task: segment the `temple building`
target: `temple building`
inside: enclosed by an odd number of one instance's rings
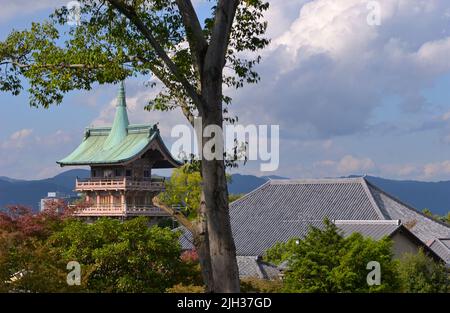
[[[75,183],[75,190],[84,194],[88,207],[79,210],[75,214],[81,217],[99,217],[104,216],[117,217],[146,216],[162,217],[167,215],[166,213],[152,204],[152,197],[163,191],[165,187],[163,178],[152,175],[152,169],[173,168],[181,165],[169,152],[160,135],[157,125],[143,124],[137,125],[129,124],[126,102],[124,85],[122,81],[119,91],[114,121],[112,127],[90,127],[86,129],[83,140],[79,146],[65,158],[57,162],[61,166],[90,166],[91,174],[88,179],[77,179]]]

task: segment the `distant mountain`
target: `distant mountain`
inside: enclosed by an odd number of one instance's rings
[[[73,194],[74,185],[76,177],[85,178],[89,176],[89,170],[75,169],[67,171],[48,179],[30,181],[13,179],[6,177],[0,177],[0,209],[8,204],[21,204],[37,209],[40,199],[46,196],[48,192],[57,191],[68,194]],[[436,214],[443,215],[450,211],[450,181],[433,182],[407,181],[393,180],[370,176],[365,177],[375,185],[406,203],[420,210],[427,208]],[[233,174],[229,186],[229,192],[233,194],[247,193],[259,187],[270,179],[285,179],[284,177],[276,176],[265,176],[259,177],[252,175]]]
[[[266,182],[270,179],[287,179],[284,177],[274,175],[258,177],[253,175],[249,175],[233,174],[231,180],[231,181],[228,185],[229,193],[234,194],[238,194],[247,193],[257,188]]]
[[[433,212],[434,214],[445,215],[450,211],[450,181],[431,182],[427,182],[408,180],[393,180],[370,176],[365,177],[372,183],[388,193],[408,204],[421,211],[426,208]]]
[[[5,177],[0,177],[0,209],[10,204],[19,204],[31,207],[32,209],[37,210],[39,206],[40,199],[46,196],[48,192],[58,191],[70,195],[74,195],[73,191],[76,177],[84,178],[89,176],[89,170],[75,169],[61,173],[52,178],[37,180],[18,180]]]

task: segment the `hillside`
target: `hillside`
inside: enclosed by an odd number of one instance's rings
[[[41,198],[46,196],[48,191],[57,191],[69,194],[73,194],[74,181],[77,177],[84,178],[89,175],[89,170],[73,169],[62,173],[51,178],[40,180],[19,180],[6,177],[0,177],[0,208],[8,204],[21,204],[37,209],[39,201]],[[450,181],[432,182],[410,181],[391,180],[377,177],[367,176],[367,179],[371,182],[392,195],[420,210],[427,208],[436,214],[443,215],[450,211]],[[249,175],[233,174],[231,182],[229,185],[229,192],[233,194],[248,193],[263,184],[269,179],[280,179],[284,177],[276,176],[266,176],[260,177]]]
[[[88,177],[90,171],[84,170],[77,169],[64,172],[54,177],[41,180],[19,180],[2,177],[0,179],[0,207],[10,204],[19,204],[28,206],[34,209],[38,209],[40,199],[46,196],[48,192],[57,191],[67,194],[74,194],[73,190],[74,188],[74,183],[77,176],[83,178]]]

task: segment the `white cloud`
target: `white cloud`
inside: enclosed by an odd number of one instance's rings
[[[405,178],[418,177],[416,176],[420,174],[420,167],[415,164],[383,164],[379,166],[381,175],[388,178]]]
[[[27,140],[31,135],[34,131],[31,129],[21,129],[11,134],[9,138],[1,144],[1,148],[4,149],[22,149],[25,145]]]
[[[31,129],[21,129],[21,130],[14,132],[10,137],[11,140],[20,140],[30,136],[32,134],[33,130]]]
[[[1,175],[9,176],[15,178],[35,179],[36,178],[46,178],[61,171],[55,162],[58,158],[68,154],[79,142],[73,139],[75,136],[63,130],[58,130],[49,134],[37,134],[31,129],[20,129],[9,136],[4,142],[0,144],[0,171]]]
[[[166,112],[156,111],[146,111],[144,108],[148,103],[156,94],[158,90],[157,88],[142,87],[142,85],[135,85],[130,82],[127,82],[126,95],[128,117],[131,124],[148,124],[159,123],[158,126],[163,137],[169,138],[172,127],[178,124],[187,124],[187,121],[178,108],[173,111]],[[116,109],[117,99],[115,95],[108,104],[103,107],[98,116],[91,124],[95,126],[104,126],[111,125],[114,119]]]
[[[364,173],[374,168],[375,167],[375,163],[369,158],[359,158],[359,159],[351,155],[345,155],[339,162],[337,166],[337,168],[338,172],[342,173],[347,174],[358,172],[364,172]]]
[[[40,0],[38,1],[20,0],[11,1],[7,0],[0,0],[0,5],[2,9],[0,11],[0,23],[5,22],[11,20],[20,16],[25,16],[29,14],[34,13],[38,11],[47,9],[51,9],[62,6],[67,4],[71,0]]]
[[[243,120],[254,123],[269,122],[281,125],[281,131],[287,131],[299,138],[330,137],[364,132],[371,127],[371,119],[374,109],[381,106],[386,96],[398,96],[403,111],[416,112],[429,105],[420,92],[432,85],[436,79],[450,70],[450,60],[447,56],[450,46],[450,19],[443,14],[448,8],[447,0],[380,0],[382,18],[381,26],[369,26],[366,19],[369,12],[366,6],[367,1],[357,0],[336,1],[332,0],[315,0],[299,6],[298,16],[286,31],[273,39],[271,45],[263,54],[263,60],[258,69],[262,77],[261,83],[232,94],[236,105],[232,107]],[[278,7],[273,4],[275,21],[269,21],[269,25],[283,19]],[[255,116],[254,112],[265,112]],[[287,17],[293,12],[285,12]]]
[[[357,174],[365,174],[369,171],[375,169],[375,162],[371,159],[366,157],[358,158],[352,155],[344,155],[341,159],[337,161],[333,160],[324,160],[315,162],[313,166],[319,169],[325,169],[326,172],[328,172],[328,175],[334,175],[338,174],[342,175]]]
[[[423,168],[423,177],[427,179],[432,178],[434,178],[446,176],[450,173],[450,160],[444,160],[444,161],[425,164]]]

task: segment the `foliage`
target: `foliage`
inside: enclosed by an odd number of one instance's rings
[[[137,218],[121,222],[113,219],[103,218],[91,224],[56,213],[42,213],[36,214],[23,210],[13,210],[11,214],[0,214],[0,291],[55,292],[162,292],[176,284],[201,285],[201,277],[197,258],[181,258],[181,249],[178,242],[178,234],[167,228],[149,227],[147,218]],[[78,261],[81,266],[81,286],[68,286],[66,282],[68,272],[66,268],[68,261]]]
[[[56,210],[47,210],[38,214],[33,214],[31,210],[22,206],[9,206],[6,211],[0,213],[0,292],[15,291],[27,291],[31,290],[44,292],[67,291],[65,264],[60,257],[48,248],[44,243],[54,231],[60,231],[62,222],[67,217],[65,214],[57,213]]]
[[[165,293],[203,293],[205,292],[205,288],[203,286],[193,285],[189,285],[177,284],[170,288],[166,289]]]
[[[284,244],[280,243],[267,251],[265,259],[278,264],[283,261],[288,261],[289,270],[285,273],[283,290],[287,292],[366,292],[395,291],[398,285],[395,263],[392,259],[391,242],[387,238],[377,241],[354,234],[344,239],[335,225],[326,219],[322,230],[312,226],[304,240],[293,239]],[[369,261],[376,261],[380,263],[383,275],[380,286],[368,286],[366,279],[369,272],[366,267]]]
[[[428,209],[426,208],[422,210],[422,213],[428,216],[444,223],[446,223],[450,225],[450,212],[447,213],[447,215],[442,216],[435,214],[434,214]]]
[[[186,165],[173,170],[170,180],[166,182],[166,188],[164,192],[158,196],[166,205],[173,206],[179,206],[184,208],[186,214],[191,218],[195,218],[197,215],[197,210],[199,206],[202,187],[202,181],[200,172],[187,170]]]
[[[256,278],[246,278],[241,280],[241,292],[246,293],[277,293],[282,292],[283,288],[283,282],[281,279],[277,280],[268,280]]]
[[[149,99],[148,109],[152,109],[165,111],[180,107],[193,113],[196,105],[187,85],[199,88],[201,71],[198,65],[203,60],[198,60],[200,53],[205,41],[207,49],[212,43],[214,26],[217,5],[211,4],[211,14],[202,22],[201,34],[194,34],[190,25],[185,25],[180,7],[176,0],[135,0],[126,2],[127,7],[121,7],[121,1],[103,1],[80,0],[80,23],[74,27],[67,27],[72,13],[64,6],[58,9],[45,21],[41,23],[33,22],[31,28],[23,31],[12,31],[0,45],[0,90],[8,91],[16,95],[23,89],[22,76],[29,81],[30,105],[47,107],[51,104],[59,104],[68,91],[76,89],[91,89],[94,83],[110,83],[122,80],[129,76],[152,75],[165,86],[154,99]],[[235,18],[230,32],[228,48],[225,53],[227,72],[222,79],[225,84],[231,87],[240,88],[246,83],[255,83],[259,81],[259,77],[254,68],[261,58],[255,52],[265,47],[270,42],[263,36],[268,24],[262,18],[269,5],[262,0],[242,0],[237,8]],[[197,14],[190,12],[190,20],[197,21]],[[232,99],[224,96],[224,102],[229,103]],[[155,87],[155,79],[148,85]],[[164,56],[169,56],[171,66]]]
[[[450,292],[449,279],[450,279],[449,274],[443,264],[437,263],[429,257],[421,250],[416,254],[407,254],[402,257],[399,264],[399,273],[402,284],[401,288],[403,292],[414,293],[427,293],[446,292]]]
[[[300,240],[299,238],[292,238],[285,243],[281,242],[277,242],[276,244],[266,251],[263,257],[264,261],[277,265],[280,265],[284,261],[288,260],[292,255],[296,248]]]
[[[235,201],[239,199],[245,195],[243,194],[229,194],[229,197],[228,198],[230,203]]]
[[[198,170],[194,170],[187,164],[173,170],[170,180],[166,181],[166,190],[158,196],[162,202],[169,206],[180,207],[185,215],[192,219],[197,217],[199,205],[200,204],[202,188],[202,178]],[[236,199],[236,195],[230,195],[228,199]],[[231,175],[227,175],[227,180],[231,179]]]
[[[150,99],[146,109],[168,111],[179,107],[192,126],[195,117],[203,117],[206,124],[221,126],[224,122],[235,123],[238,117],[229,117],[227,105],[231,103],[231,98],[223,93],[223,85],[233,88],[241,88],[247,83],[257,83],[260,79],[254,68],[262,59],[257,52],[267,46],[269,42],[264,36],[268,24],[262,16],[270,5],[262,0],[218,0],[211,3],[211,12],[201,24],[191,0],[80,0],[79,22],[75,27],[66,27],[73,13],[65,6],[56,10],[46,22],[32,24],[30,29],[11,32],[4,41],[0,42],[0,90],[17,95],[27,85],[31,106],[48,108],[51,104],[60,104],[67,92],[78,89],[90,90],[94,84],[114,83],[133,76],[145,77],[150,87],[161,87],[154,98]],[[210,250],[213,257],[202,264],[220,262],[220,266],[212,266],[214,279],[221,280],[221,284],[214,284],[218,291],[238,291],[237,266],[229,219],[225,167],[236,164],[222,159],[206,160],[203,156],[202,173],[210,188],[203,188],[209,224]],[[210,209],[219,213],[212,215]]]
[[[378,241],[365,237],[358,233],[355,233],[344,240],[343,251],[339,265],[332,270],[331,275],[331,279],[336,286],[339,292],[394,292],[398,290],[399,284],[397,273],[396,262],[392,260],[393,255],[392,250],[392,243],[390,239],[386,237]],[[366,277],[369,271],[366,267],[369,261],[376,261],[380,263],[381,275],[381,285],[368,286]]]
[[[69,221],[62,231],[54,234],[49,241],[65,260],[75,260],[89,269],[83,278],[88,281],[87,288],[92,291],[121,292],[162,292],[167,288],[181,281],[190,281],[195,276],[194,272],[190,273],[191,266],[183,262],[180,258],[181,251],[177,241],[178,235],[168,229],[164,229],[157,227],[149,227],[146,218],[137,218],[122,222],[115,220],[104,218],[93,224],[87,224],[80,221]]]

